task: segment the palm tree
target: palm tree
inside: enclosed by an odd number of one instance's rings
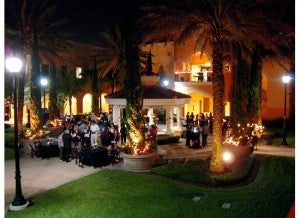
[[[69,114],[72,114],[72,96],[74,96],[78,93],[82,91],[83,87],[82,89],[83,86],[86,82],[86,80],[84,79],[77,78],[75,72],[64,68],[61,70],[63,71],[60,75],[60,77],[57,82],[57,85],[59,92],[63,94],[65,100],[66,99],[67,99],[70,107]]]
[[[272,44],[270,38],[265,34],[269,27],[264,25],[264,13],[260,12],[266,8],[262,1],[256,0],[252,1],[248,0],[237,1],[231,0],[194,0],[170,1],[166,0],[165,4],[154,7],[144,7],[146,14],[144,22],[148,27],[150,34],[144,39],[149,42],[156,40],[170,40],[181,41],[188,37],[196,36],[196,41],[202,45],[202,52],[206,49],[210,48],[212,52],[213,81],[213,108],[214,120],[213,133],[214,137],[213,142],[213,149],[210,167],[210,171],[215,172],[222,172],[224,169],[221,150],[222,138],[222,120],[224,116],[224,78],[222,70],[225,56],[228,44],[233,41],[239,43],[243,42],[249,48],[253,48],[256,41],[267,46]]]
[[[52,1],[32,0],[21,0],[19,1],[9,2],[10,10],[6,10],[5,24],[5,44],[22,53],[24,60],[29,60],[27,55],[32,56],[34,52],[37,57],[31,57],[31,61],[39,61],[34,63],[27,62],[25,67],[26,71],[19,79],[19,107],[18,118],[19,128],[22,128],[24,97],[25,75],[33,73],[33,77],[36,77],[40,75],[39,62],[48,63],[55,66],[62,64],[64,53],[69,44],[65,39],[69,38],[69,36],[62,27],[67,23],[60,18],[57,17],[56,9]],[[31,128],[35,131],[41,124],[40,108],[35,108],[40,106],[40,100],[38,92],[40,92],[40,88],[38,79],[35,80],[31,79],[31,91],[35,97],[31,101],[30,106],[32,115],[30,120],[34,123]]]
[[[49,88],[49,97],[50,101],[49,110],[49,116],[50,120],[52,120],[56,118],[59,118],[59,110],[57,96],[58,91],[57,90],[57,84],[56,82],[52,82]],[[57,72],[56,74],[57,69],[56,68],[52,66],[49,70],[49,80],[52,81],[57,81]]]
[[[140,48],[141,40],[137,21],[138,17],[137,16],[138,12],[131,7],[135,7],[136,10],[136,5],[132,4],[134,1],[126,2],[126,3],[130,10],[125,10],[125,15],[121,24],[115,26],[111,29],[107,29],[101,33],[101,40],[99,40],[99,52],[96,57],[98,61],[100,70],[97,72],[105,75],[112,72],[113,78],[118,77],[120,82],[124,85],[127,93],[126,98],[126,123],[130,145],[141,150],[145,147],[144,118],[142,113],[143,103],[143,89],[141,79],[141,64],[146,62],[147,53],[141,53]]]

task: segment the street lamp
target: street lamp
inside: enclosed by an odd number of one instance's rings
[[[17,96],[16,77],[17,75],[21,70],[23,64],[21,60],[18,58],[14,56],[6,59],[6,67],[9,72],[12,73],[13,77],[14,103],[14,134],[15,156],[15,167],[16,169],[15,174],[16,190],[15,197],[13,201],[10,205],[10,210],[14,211],[18,211],[24,209],[28,206],[29,202],[25,200],[25,199],[22,193],[21,183],[20,162],[19,150],[18,137],[18,133],[17,112],[18,108],[17,101]]]
[[[292,78],[288,75],[284,75],[282,78],[282,80],[285,86],[284,89],[285,87],[284,100],[284,113],[283,128],[283,143],[282,141],[281,145],[286,146],[289,144],[286,141],[286,101],[287,89],[287,85]]]
[[[44,111],[46,107],[46,102],[45,93],[46,93],[45,89],[46,85],[47,87],[48,81],[46,78],[42,78],[40,82],[43,87],[44,87],[43,92],[44,107]]]

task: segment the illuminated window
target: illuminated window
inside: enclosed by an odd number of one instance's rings
[[[82,77],[81,72],[82,74],[82,68],[80,67],[76,67],[76,78],[81,79]]]
[[[230,116],[230,102],[225,102],[225,116]]]

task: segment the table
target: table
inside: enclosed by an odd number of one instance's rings
[[[54,142],[42,141],[44,142],[40,142],[38,146],[37,156],[42,158],[42,159],[46,158],[48,159],[52,157],[59,157],[59,148],[58,143]]]

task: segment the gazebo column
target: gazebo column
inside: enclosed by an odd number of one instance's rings
[[[168,134],[172,133],[172,130],[171,129],[173,125],[172,112],[173,114],[172,108],[166,108],[166,133]]]
[[[148,115],[147,115],[149,118],[149,125],[150,125],[154,124],[153,113],[153,108],[149,108]]]
[[[176,115],[177,125],[176,125],[178,129],[181,129],[181,124],[180,120],[181,122],[180,117],[180,108],[178,107],[174,108],[176,109]]]
[[[115,105],[113,107],[113,122],[115,126],[116,124],[118,127],[119,129],[121,125],[121,120],[120,115],[121,117],[120,111],[120,107]]]

